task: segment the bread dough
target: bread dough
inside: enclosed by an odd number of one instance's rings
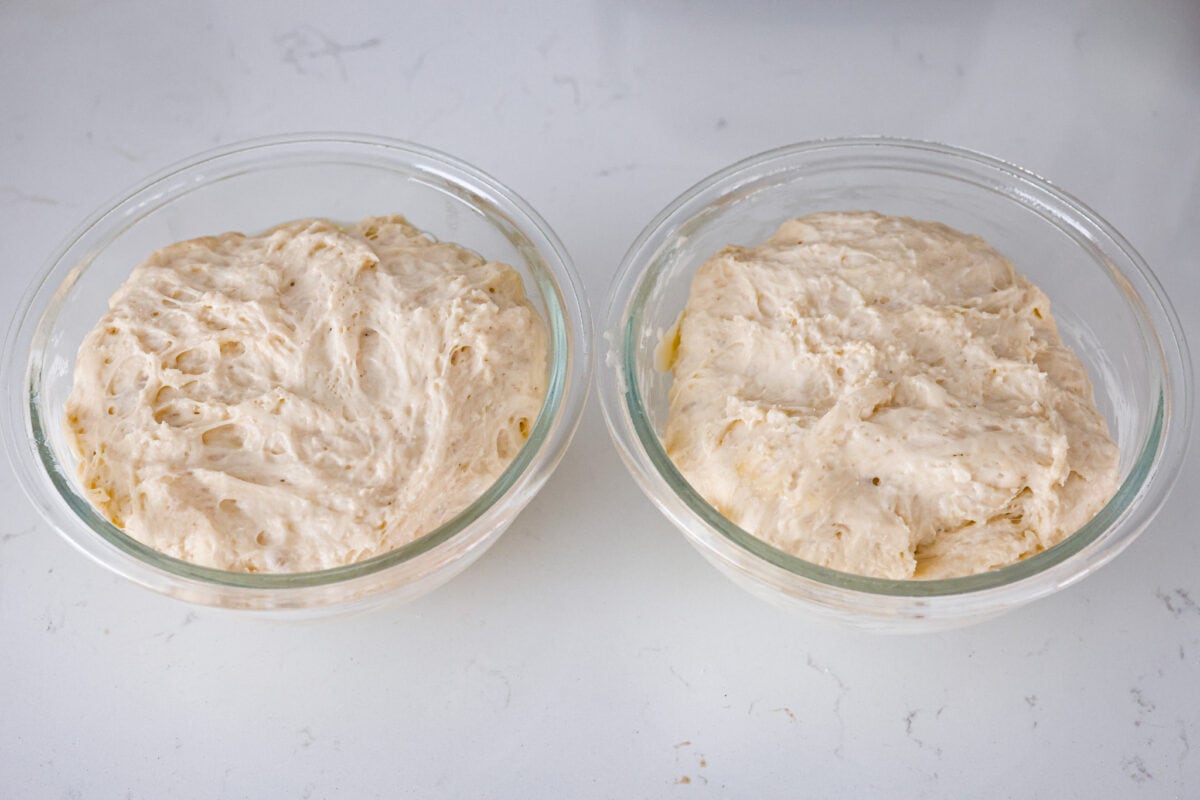
[[[972,574],[1007,565],[1052,546],[1082,526],[1112,497],[1117,484],[1118,451],[1094,402],[1091,384],[1080,360],[1060,339],[1047,297],[986,242],[937,223],[859,212],[815,214],[789,221],[759,248],[727,247],[699,268],[679,322],[663,341],[665,363],[674,371],[664,446],[688,482],[724,516],[782,551],[836,570],[887,578],[940,578]]]
[[[345,228],[318,218],[289,222],[254,237],[231,233],[172,244],[152,254],[111,297],[109,311],[81,343],[66,413],[69,436],[79,458],[79,477],[90,499],[114,524],[153,548],[189,562],[233,571],[300,572],[350,564],[407,543],[446,522],[480,496],[507,467],[529,434],[545,395],[547,364],[546,330],[514,269],[424,235],[399,216],[369,218]]]

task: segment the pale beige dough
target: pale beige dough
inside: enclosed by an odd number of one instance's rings
[[[1047,297],[986,242],[936,223],[858,212],[815,214],[789,221],[759,248],[727,247],[699,268],[678,325],[664,337],[664,357],[674,375],[664,447],[692,486],[727,518],[787,553],[838,570],[886,578],[938,578],[972,574],[1007,565],[1052,546],[1082,526],[1111,498],[1117,483],[1118,451],[1094,402],[1088,374],[1077,356],[1061,342]]]
[[[255,237],[232,233],[177,243],[153,253],[112,296],[109,311],[82,342],[65,414],[83,485],[93,503],[114,523],[155,550],[195,563],[234,571],[299,572],[350,564],[405,544],[449,520],[482,494],[510,463],[533,427],[546,390],[547,348],[544,324],[526,297],[520,276],[509,266],[487,261],[454,244],[435,242],[397,216],[366,219],[345,228],[317,218],[286,223]]]

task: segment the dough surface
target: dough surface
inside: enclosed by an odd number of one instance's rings
[[[108,312],[82,342],[66,409],[68,433],[79,460],[79,477],[92,502],[116,525],[153,548],[189,562],[235,571],[302,572],[352,563],[403,545],[447,521],[480,496],[500,476],[527,438],[544,398],[547,376],[546,331],[518,276],[510,266],[486,261],[457,245],[433,241],[398,216],[369,218],[346,228],[318,219],[289,222],[254,237],[231,233],[176,243],[153,253],[112,296]]]
[[[665,335],[660,356],[674,374],[664,441],[667,452],[693,487],[727,518],[781,550],[836,570],[887,578],[940,578],[973,574],[1010,564],[1060,542],[1094,516],[1117,489],[1118,451],[1094,402],[1091,383],[1081,361],[1060,339],[1047,297],[983,240],[940,224],[863,212],[814,214],[787,222],[759,248],[727,247],[699,268],[678,325]]]

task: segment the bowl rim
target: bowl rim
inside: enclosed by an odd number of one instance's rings
[[[445,152],[405,140],[356,132],[316,131],[279,134],[235,141],[174,162],[104,202],[71,231],[54,250],[26,287],[4,337],[4,376],[7,384],[0,425],[8,458],[22,490],[50,525],[87,556],[134,581],[166,593],[163,580],[235,596],[280,595],[357,582],[410,563],[446,545],[481,536],[504,523],[504,508],[515,502],[518,510],[539,490],[561,459],[578,426],[591,384],[593,328],[583,284],[565,247],[548,223],[517,193],[486,172]],[[252,170],[295,164],[294,154],[305,149],[326,149],[317,163],[339,162],[378,167],[365,156],[382,157],[410,177],[424,175],[452,182],[474,206],[486,200],[533,245],[545,269],[547,285],[542,287],[550,352],[548,391],[528,439],[502,474],[477,499],[445,523],[410,542],[366,560],[327,569],[292,573],[242,573],[198,565],[160,553],[118,529],[71,487],[58,462],[42,431],[38,407],[38,346],[55,300],[111,241],[145,215],[214,180],[213,175],[172,194],[168,183],[207,168],[259,155],[256,165],[233,173],[216,173],[215,181]],[[92,238],[101,238],[99,249],[79,253]]]
[[[602,410],[612,438],[625,463],[643,491],[698,548],[744,573],[746,555],[751,564],[820,592],[861,599],[871,598],[893,606],[924,607],[938,598],[959,597],[977,611],[1019,594],[1022,600],[1031,600],[1077,581],[1114,557],[1146,527],[1174,483],[1188,446],[1192,412],[1191,364],[1182,327],[1165,291],[1144,260],[1115,228],[1088,206],[1030,170],[974,150],[923,140],[882,136],[853,136],[802,141],[752,155],[703,178],[675,198],[642,230],[627,251],[610,285],[603,331],[609,349],[597,370]],[[942,167],[970,165],[1004,179],[1013,189],[999,194],[1030,207],[1029,191],[1071,212],[1071,227],[1086,226],[1119,252],[1133,272],[1112,265],[1143,306],[1134,310],[1156,340],[1151,350],[1159,356],[1162,388],[1149,432],[1134,465],[1111,500],[1089,523],[1051,548],[1012,565],[975,575],[938,579],[885,579],[838,571],[800,559],[770,545],[725,518],[693,489],[671,461],[643,410],[635,364],[637,304],[647,293],[646,279],[659,250],[702,212],[734,197],[747,186],[805,170],[797,161],[820,154],[834,158],[895,159],[901,169],[913,170],[898,155],[937,160]],[[1104,539],[1115,531],[1125,535]],[[839,164],[838,169],[863,165]]]

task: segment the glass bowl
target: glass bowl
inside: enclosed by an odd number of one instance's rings
[[[3,434],[17,477],[34,504],[72,544],[111,570],[154,590],[192,602],[245,609],[303,609],[364,606],[385,598],[413,599],[456,575],[489,547],[542,486],[560,460],[576,428],[589,386],[591,329],[581,285],[563,245],[542,218],[510,189],[468,164],[425,147],[384,138],[341,134],[302,134],[244,142],[208,152],[159,173],[90,218],[72,234],[29,288],[9,329],[6,348]],[[402,213],[419,229],[513,266],[522,275],[528,295],[548,327],[549,373],[547,395],[527,441],[508,468],[482,496],[447,523],[406,545],[360,563],[319,571],[289,574],[237,573],[195,565],[166,556],[127,536],[94,509],[81,489],[63,424],[63,404],[71,388],[74,359],[81,340],[106,310],[109,296],[150,252],[171,242],[232,230],[252,233],[295,218],[322,217],[344,222],[387,213]]]
[[[645,228],[627,253],[611,289],[605,329],[608,348],[599,379],[604,414],[617,448],[641,488],[712,564],[752,592],[781,605],[859,627],[885,631],[913,631],[952,627],[982,620],[1067,587],[1114,557],[1148,526],[1175,479],[1188,441],[1191,407],[1190,365],[1180,325],[1160,285],[1127,241],[1088,207],[1022,168],[973,152],[931,143],[880,138],[850,138],[798,144],[757,155],[705,179],[679,197]],[[1120,485],[1114,497],[1089,523],[1054,547],[1011,566],[972,576],[934,580],[901,580],[864,577],[817,566],[774,548],[727,520],[694,491],[667,456],[660,440],[667,416],[670,376],[655,368],[655,347],[683,308],[695,270],[726,244],[755,245],[765,240],[785,219],[827,210],[867,210],[938,221],[985,238],[1049,295],[1064,339],[1083,359],[1095,384],[1096,400],[1120,449]]]

